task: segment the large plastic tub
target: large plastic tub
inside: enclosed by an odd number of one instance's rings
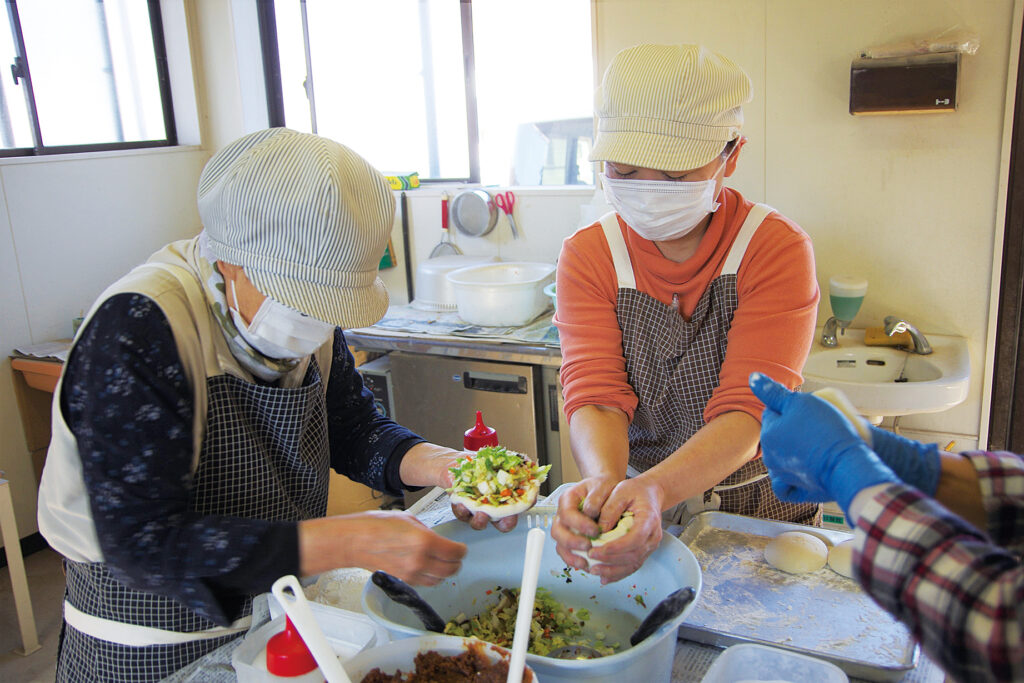
[[[557,554],[553,538],[546,535],[537,585],[550,590],[555,599],[570,607],[587,609],[592,614],[583,632],[587,638],[598,632],[606,633],[606,642],[624,644],[625,649],[612,655],[590,660],[563,660],[528,653],[526,661],[545,683],[620,683],[631,680],[646,683],[666,683],[670,682],[679,626],[700,598],[702,572],[692,552],[674,536],[664,535],[658,548],[648,557],[641,569],[626,579],[602,587],[599,578],[580,571],[565,572],[565,564]],[[480,613],[496,600],[492,590],[497,586],[517,586],[521,583],[522,563],[528,526],[522,522],[512,531],[504,534],[491,527],[477,532],[461,521],[453,521],[433,527],[439,535],[468,544],[461,571],[432,587],[417,587],[419,594],[447,621],[462,613],[469,615]],[[386,629],[393,640],[426,634],[423,626],[411,610],[388,599],[374,583],[368,582],[362,595],[364,612]],[[698,595],[688,608],[635,647],[628,647],[629,637],[654,606],[678,588],[691,585]],[[532,509],[531,514],[554,515],[555,507],[539,506]]]
[[[448,273],[447,278],[454,288],[459,317],[471,324],[483,326],[521,326],[530,322],[546,310],[551,301],[544,291],[544,287],[553,281],[555,276],[555,265],[536,262],[506,262],[465,267]]]

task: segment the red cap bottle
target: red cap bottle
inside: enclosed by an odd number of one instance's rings
[[[316,661],[291,621],[286,617],[285,629],[271,637],[267,644],[266,651],[266,663],[268,672],[279,677],[288,678],[301,676],[318,668]]]
[[[466,431],[464,437],[464,449],[470,451],[477,451],[486,446],[498,446],[498,439],[496,430],[486,426],[483,420],[481,411],[476,411],[476,425],[471,429]]]

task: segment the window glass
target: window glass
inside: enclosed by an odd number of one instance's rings
[[[6,149],[33,146],[32,134],[26,99],[21,86],[14,83],[6,66],[14,63],[17,52],[11,32],[3,29],[3,17],[0,15],[0,60],[5,58],[9,61],[0,61],[0,146]]]
[[[47,0],[43,2],[21,2],[17,6],[31,77],[42,143],[46,146],[82,145],[131,141],[161,140],[167,137],[151,29],[148,3],[136,0]],[[7,102],[13,106],[13,96]]]
[[[589,0],[518,0],[514,3],[480,1],[472,3],[476,64],[476,85],[479,105],[481,175],[484,183],[529,185],[566,183],[566,150],[581,140],[587,147],[592,136],[592,116],[594,91]],[[593,182],[584,154],[582,162],[586,184]],[[544,157],[542,165],[529,161],[534,153]]]
[[[476,0],[471,6],[473,52],[464,52],[462,11],[459,0],[390,0],[384,3],[361,0],[275,0],[275,13],[285,126],[332,137],[352,147],[383,172],[417,172],[421,179],[470,179],[474,163],[484,184],[553,184],[594,182],[585,154],[591,141],[593,91],[590,0],[518,0],[514,2]],[[467,77],[466,64],[472,65],[475,78]],[[307,80],[307,46],[310,75]]]

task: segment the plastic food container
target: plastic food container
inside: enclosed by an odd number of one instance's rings
[[[544,287],[543,292],[550,298],[551,302],[553,308],[556,308],[557,304],[556,291],[556,283],[552,282]]]
[[[535,262],[506,262],[466,267],[447,273],[447,279],[454,287],[459,316],[468,323],[484,326],[520,326],[529,323],[548,307],[550,300],[542,289],[554,280],[555,265]]]
[[[239,683],[264,683],[281,679],[266,672],[265,649],[270,638],[285,628],[285,617],[283,613],[246,636],[238,647],[232,652],[232,661]],[[325,620],[315,613],[316,618],[332,648],[342,661],[353,657],[363,650],[378,643],[378,630],[371,621],[361,614],[356,614],[357,619],[346,619],[334,618]]]
[[[681,623],[700,599],[701,569],[692,552],[674,536],[664,534],[659,546],[629,579],[602,586],[598,577],[574,570],[569,573],[555,549],[555,542],[548,533],[545,540],[537,586],[550,590],[554,598],[569,606],[588,609],[591,615],[584,630],[585,638],[602,631],[608,642],[628,645],[622,652],[591,660],[565,660],[527,653],[526,662],[545,683],[609,683],[670,681],[676,651],[677,633]],[[487,594],[497,586],[519,586],[521,578],[528,526],[522,523],[506,534],[491,527],[476,532],[463,522],[453,521],[434,526],[433,530],[442,536],[468,545],[460,572],[434,586],[416,588],[419,593],[446,621],[461,613],[478,615],[497,600]],[[426,634],[420,621],[411,610],[388,599],[374,583],[366,583],[362,598],[364,612],[378,624],[386,628],[393,641]],[[628,647],[630,635],[655,605],[676,589],[692,585],[698,596],[681,614],[634,647]],[[532,514],[554,516],[557,508],[539,505],[531,510]]]
[[[434,311],[455,311],[457,307],[454,286],[447,280],[446,275],[455,270],[485,263],[494,263],[497,259],[492,256],[449,255],[431,258],[421,262],[417,267],[415,279],[415,297],[411,305],[415,309]]]
[[[357,683],[372,670],[379,667],[383,673],[394,674],[398,669],[407,674],[415,668],[414,659],[419,652],[435,651],[444,655],[457,655],[468,649],[473,642],[493,662],[510,659],[510,652],[503,648],[479,641],[452,636],[436,635],[403,639],[378,647],[366,650],[343,664],[346,671],[351,680]],[[540,680],[528,665],[524,669],[523,680],[535,683]]]
[[[843,671],[831,663],[807,656],[780,649],[750,643],[734,645],[724,650],[705,674],[702,683],[737,683],[741,681],[790,681],[794,683],[810,682],[819,683],[848,683],[848,678]]]

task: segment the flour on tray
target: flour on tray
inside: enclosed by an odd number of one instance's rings
[[[689,625],[745,638],[780,643],[818,653],[856,660],[893,664],[905,662],[912,641],[905,627],[879,608],[854,580],[839,575],[828,567],[804,574],[789,574],[772,567],[763,556],[770,537],[708,526],[700,530],[688,544],[702,569],[703,588],[699,600],[686,620]]]

